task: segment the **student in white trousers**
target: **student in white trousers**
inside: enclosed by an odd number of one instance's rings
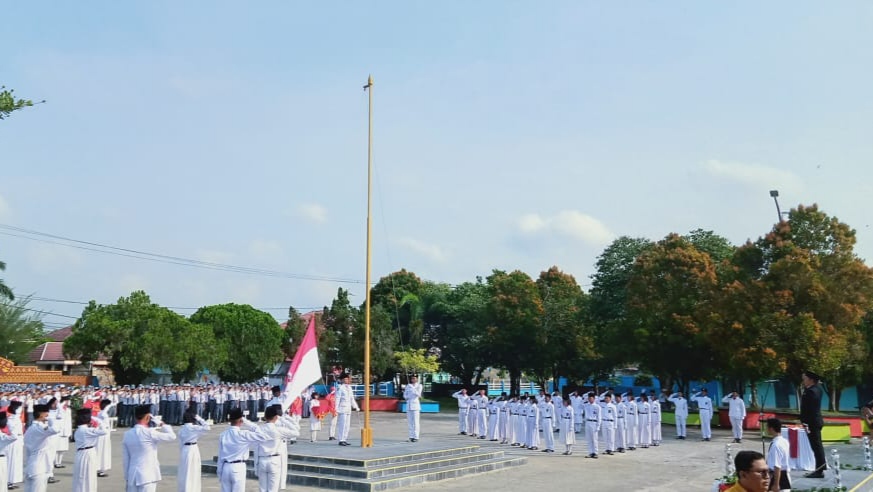
[[[743,426],[746,415],[746,407],[743,398],[739,395],[737,391],[733,391],[730,395],[724,397],[721,403],[725,403],[729,405],[729,418],[731,423],[734,442],[739,443],[741,442],[743,433]]]
[[[107,434],[106,430],[100,427],[91,427],[92,416],[91,409],[82,408],[76,412],[76,429],[74,433],[74,437],[76,452],[74,460],[72,492],[97,492],[97,472],[98,458],[96,447],[99,439]]]
[[[462,388],[462,389],[452,394],[452,397],[458,400],[458,413],[459,435],[465,435],[468,433],[468,427],[467,422],[469,406],[469,397],[467,394],[467,390]]]
[[[686,430],[686,424],[688,416],[688,401],[683,397],[683,393],[680,391],[672,394],[668,397],[668,401],[673,402],[676,424],[676,429],[677,439],[683,440],[687,437]]]
[[[348,373],[344,373],[339,376],[342,383],[339,386],[336,395],[336,407],[338,415],[338,437],[340,446],[349,446],[348,439],[350,428],[350,418],[352,410],[359,411],[360,409],[355,400],[353,391],[350,385],[350,377]]]
[[[117,405],[108,399],[102,399],[99,404],[101,410],[94,419],[100,428],[107,432],[98,438],[96,447],[97,463],[97,477],[106,477],[108,472],[112,466],[112,449],[111,438],[109,434],[111,430],[111,411]]]
[[[18,437],[11,434],[7,434],[4,430],[8,430],[7,425],[8,425],[7,412],[0,412],[0,492],[7,492],[8,478],[8,457],[7,453],[13,443],[17,441]]]
[[[698,406],[701,426],[702,437],[703,441],[710,441],[712,436],[711,431],[711,421],[713,414],[712,400],[708,395],[708,390],[704,387],[702,390],[692,395],[690,399],[696,402]]]
[[[134,410],[135,425],[125,433],[122,443],[123,451],[123,463],[124,475],[127,486],[127,492],[156,492],[158,483],[162,480],[158,458],[157,447],[159,443],[172,441],[177,438],[170,425],[159,421],[156,428],[148,427],[152,419],[150,404],[136,406]]]
[[[650,409],[649,415],[651,438],[651,444],[654,446],[659,446],[662,440],[661,425],[661,407],[659,402],[655,395],[650,395],[650,403],[649,401]]]
[[[613,455],[616,447],[616,441],[615,437],[616,431],[617,409],[612,402],[612,395],[608,393],[604,397],[604,403],[601,407],[601,430],[606,449],[606,454]]]
[[[309,402],[309,416],[310,442],[315,443],[317,440],[318,431],[322,429],[322,421],[323,415],[321,406],[321,402],[319,399],[319,394],[316,392],[312,392]]]
[[[421,405],[420,401],[423,393],[423,386],[419,383],[417,375],[412,375],[409,382],[404,389],[403,396],[407,404],[406,408],[408,428],[409,442],[418,442],[420,434],[420,417]]]
[[[243,411],[238,408],[232,408],[229,413],[230,427],[219,435],[218,466],[217,472],[220,482],[220,492],[245,492],[246,478],[246,461],[249,457],[250,446],[271,440],[270,436],[262,433],[258,427],[243,418]],[[248,429],[241,429],[245,421]]]
[[[552,403],[550,395],[546,394],[544,398],[540,418],[543,423],[543,435],[544,447],[543,452],[550,453],[554,453],[554,434],[553,429],[556,418],[554,405]]]
[[[616,450],[620,453],[624,453],[627,446],[627,416],[626,418],[627,409],[621,395],[615,395],[616,417]]]
[[[627,440],[627,449],[632,451],[635,450],[638,443],[638,407],[634,398],[632,391],[629,391],[621,396],[626,397],[625,405],[626,411],[626,420],[627,432],[626,436]]]
[[[299,425],[289,417],[281,416],[282,410],[281,405],[274,405],[266,408],[264,415],[265,422],[260,428],[260,433],[269,437],[269,440],[259,442],[255,451],[257,472],[259,485],[259,492],[278,492],[280,485],[281,469],[281,453],[287,450],[285,441],[298,437],[299,433]]]
[[[601,407],[595,402],[595,395],[593,392],[588,395],[588,402],[583,409],[583,415],[585,422],[585,435],[589,454],[588,455],[589,458],[598,458],[598,435],[601,424]]]

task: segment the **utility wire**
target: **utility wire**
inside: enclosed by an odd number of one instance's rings
[[[321,281],[349,284],[364,284],[362,280],[349,278],[293,273],[197,260],[183,257],[153,253],[76,239],[4,224],[0,224],[0,234],[40,242],[107,254],[137,259],[206,269],[300,280]]]

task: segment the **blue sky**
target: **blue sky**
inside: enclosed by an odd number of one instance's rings
[[[0,34],[0,82],[25,97],[48,102],[0,122],[0,223],[78,239],[182,257],[316,276],[364,279],[367,98],[361,87],[371,72],[375,79],[374,277],[405,267],[428,279],[457,283],[500,269],[522,269],[533,276],[556,264],[587,286],[597,254],[619,234],[660,238],[669,233],[709,228],[738,244],[767,232],[777,216],[767,190],[779,189],[782,208],[814,203],[858,229],[858,255],[873,259],[869,209],[873,190],[873,5],[869,2],[357,2],[18,2],[4,4],[6,21]],[[181,308],[228,302],[247,302],[283,318],[286,305],[308,308],[329,304],[338,287],[345,286],[363,303],[364,286],[219,272],[137,260],[0,235],[0,259],[8,263],[4,281],[22,294],[62,300],[111,302],[135,289],[145,289],[157,303]],[[32,306],[54,312],[45,320],[58,326],[82,311],[77,304],[39,301]]]

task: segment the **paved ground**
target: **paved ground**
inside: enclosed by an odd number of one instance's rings
[[[438,441],[449,447],[474,443],[486,447],[498,447],[510,454],[522,454],[529,458],[528,464],[492,473],[416,486],[421,491],[470,491],[471,484],[476,490],[499,490],[509,492],[535,490],[545,484],[552,490],[573,490],[592,489],[602,491],[643,491],[710,490],[714,479],[723,475],[725,446],[730,441],[729,432],[716,429],[712,442],[700,442],[698,430],[692,428],[686,441],[674,440],[672,427],[664,426],[665,441],[662,446],[593,460],[585,458],[584,441],[576,446],[576,454],[569,456],[522,450],[457,435],[456,416],[449,413],[422,415],[422,443]],[[377,443],[384,440],[394,440],[393,448],[406,438],[405,414],[373,412],[371,421]],[[178,443],[160,447],[159,453],[164,479],[158,488],[159,492],[176,490],[176,466],[179,454]],[[125,428],[113,433],[113,469],[108,477],[100,481],[100,491],[123,491],[123,477],[121,469],[121,440]],[[857,441],[847,445],[837,446],[844,463],[863,467],[863,448]],[[217,436],[227,426],[221,425],[199,440],[203,458],[211,460],[217,453]],[[70,491],[72,453],[67,453],[67,466],[55,475],[63,481],[48,488],[49,492]],[[313,444],[308,442],[308,430],[294,449],[298,452],[316,452],[320,449],[340,450],[333,442],[323,441]],[[797,479],[798,490],[834,485],[831,472],[825,480]],[[850,490],[868,475],[862,471],[843,470],[842,475]],[[733,449],[762,449],[750,431],[742,444],[733,445]],[[205,475],[203,491],[219,491],[218,479],[214,476]],[[360,413],[353,416],[352,443],[359,444]],[[873,479],[857,490],[873,491]],[[360,454],[366,450],[350,446],[348,454]],[[257,481],[250,480],[247,490],[257,491]],[[311,487],[289,486],[289,490],[317,490]],[[403,447],[414,453],[416,444],[406,443]],[[322,439],[326,439],[326,432],[321,431]]]

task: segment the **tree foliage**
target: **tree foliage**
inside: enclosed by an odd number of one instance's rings
[[[282,345],[285,334],[283,329],[270,314],[256,309],[249,305],[231,303],[204,307],[195,312],[190,318],[191,322],[211,329],[215,342],[215,348],[226,357],[217,372],[222,379],[228,381],[244,382],[256,380],[268,373],[283,359]]]
[[[479,277],[476,282],[465,282],[451,289],[445,284],[440,289],[432,288],[433,302],[428,324],[433,327],[432,347],[438,356],[442,370],[457,376],[466,384],[477,385],[481,371],[491,364],[491,348],[486,329],[488,325],[487,310],[489,295],[487,287]]]
[[[414,375],[422,373],[431,373],[439,370],[439,363],[435,355],[428,355],[424,349],[408,349],[410,350],[400,351],[394,353],[397,365],[402,372],[410,375]]]
[[[142,382],[155,369],[162,369],[178,374],[193,374],[198,370],[221,363],[222,350],[216,351],[215,343],[209,334],[192,326],[184,317],[166,308],[153,303],[145,292],[137,291],[125,298],[120,298],[115,304],[101,305],[91,301],[73,326],[71,336],[64,341],[64,352],[70,356],[86,362],[96,360],[101,354],[107,357],[119,384],[136,384]]]
[[[371,289],[371,306],[380,306],[389,317],[391,325],[399,329],[399,346],[404,347],[422,348],[423,344],[424,329],[422,316],[423,310],[421,295],[424,283],[417,275],[404,269],[400,270],[380,279]]]
[[[35,313],[27,308],[30,301],[29,296],[18,300],[0,301],[0,356],[19,364],[27,362],[28,356],[32,349],[48,340],[44,333],[44,326],[39,313]]]
[[[7,286],[2,278],[0,278],[0,300],[4,299],[11,301],[15,299],[14,294],[11,288]],[[6,265],[4,262],[0,261],[0,272],[5,271]]]
[[[14,90],[8,89],[4,86],[0,86],[0,121],[10,116],[12,112],[23,109],[23,108],[33,106],[34,103],[30,100],[17,98],[14,95]]]

